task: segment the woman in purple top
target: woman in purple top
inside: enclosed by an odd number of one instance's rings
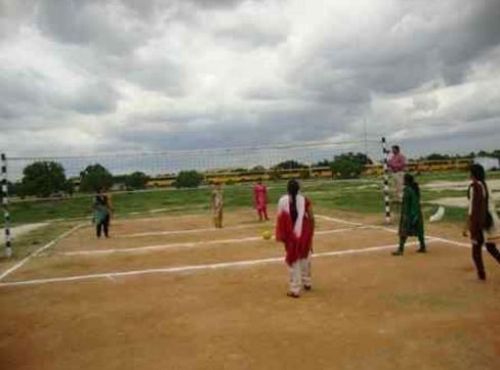
[[[406,158],[401,152],[399,146],[396,145],[392,147],[392,155],[388,162],[388,167],[392,173],[395,185],[395,195],[397,200],[401,202],[403,193],[404,183],[404,177],[407,163]]]

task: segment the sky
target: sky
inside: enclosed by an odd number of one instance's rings
[[[500,0],[350,0],[344,1],[288,0],[109,0],[0,0],[0,150],[16,156],[36,156],[135,152],[283,144],[313,140],[344,141],[362,139],[366,133],[369,138],[388,136],[390,143],[400,143],[407,154],[415,156],[432,152],[463,153],[470,151],[500,149]]]

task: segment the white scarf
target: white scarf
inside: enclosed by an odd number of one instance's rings
[[[304,214],[305,216],[305,197],[298,193],[296,197],[297,215],[297,219],[294,226],[294,233],[296,237],[300,238],[302,233]],[[292,199],[290,195],[284,195],[280,200],[278,206],[278,214],[285,212],[288,214],[291,214],[290,209]]]

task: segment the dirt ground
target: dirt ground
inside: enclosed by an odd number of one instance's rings
[[[314,288],[297,299],[286,298],[287,270],[281,261],[244,266],[169,273],[160,273],[16,286],[0,286],[0,369],[359,369],[496,369],[500,367],[500,267],[484,254],[489,281],[482,283],[476,280],[469,249],[431,240],[427,255],[417,254],[413,245],[402,258],[390,256],[391,246],[384,250],[327,256],[323,253],[342,251],[358,251],[363,248],[395,244],[395,235],[387,231],[318,218],[318,235],[315,240],[315,252],[318,257],[313,259]],[[277,243],[260,239],[261,231],[272,229],[272,224],[255,223],[252,212],[241,211],[226,214],[227,229],[212,231],[206,215],[115,222],[110,240],[95,240],[90,225],[65,238],[46,253],[33,259],[5,279],[4,283],[34,279],[68,277],[86,274],[129,271],[283,257],[282,247]],[[434,224],[429,226],[428,234],[464,242],[459,236],[460,228],[454,225]],[[377,217],[329,212],[334,217],[371,225],[381,223]],[[139,233],[165,233],[154,235],[133,235]],[[159,249],[140,249],[158,245]],[[95,254],[110,249],[114,251]]]

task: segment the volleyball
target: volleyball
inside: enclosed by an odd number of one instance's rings
[[[272,233],[269,231],[264,231],[262,234],[262,238],[265,240],[270,240],[272,236]]]

